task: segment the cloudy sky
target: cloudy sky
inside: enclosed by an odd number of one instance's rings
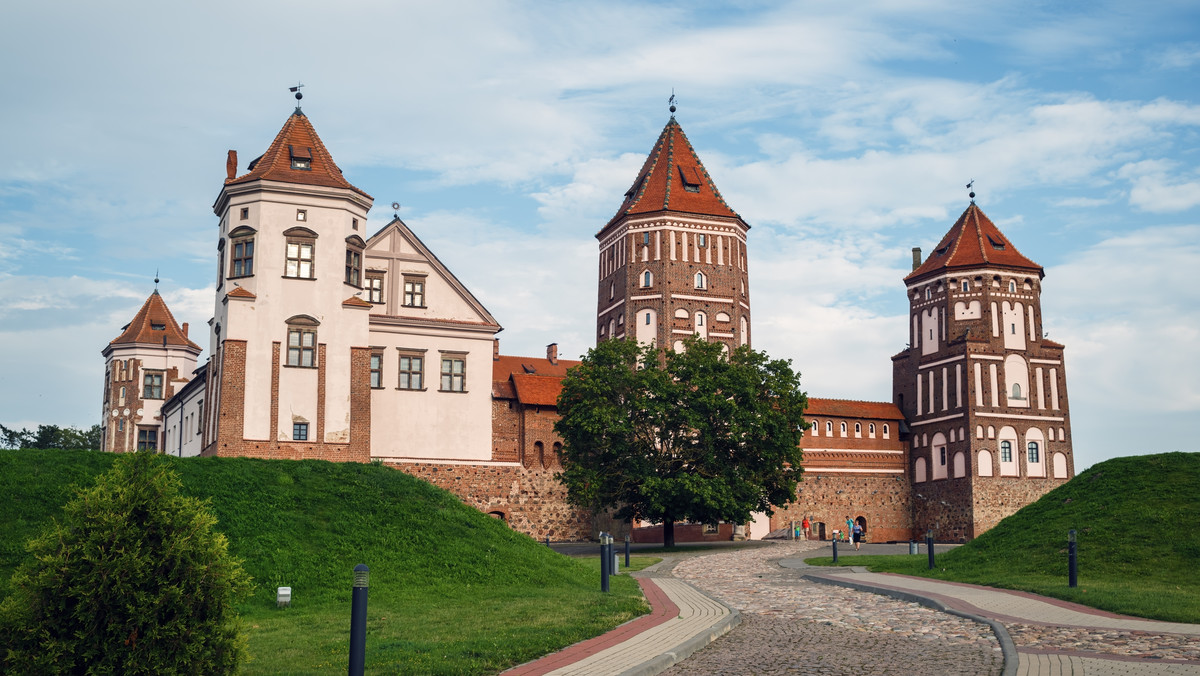
[[[811,396],[890,400],[891,357],[907,340],[904,283],[914,245],[929,251],[967,205],[966,183],[974,178],[978,203],[1024,254],[1045,267],[1044,326],[1066,349],[1077,471],[1111,456],[1197,448],[1194,428],[1200,419],[1200,7],[1194,2],[967,3],[932,0],[842,3],[308,2],[217,2],[7,3],[0,14],[0,424],[89,426],[99,421],[104,347],[134,315],[160,271],[162,294],[199,343],[212,310],[217,219],[210,209],[224,179],[226,149],[238,149],[243,165],[265,149],[294,107],[287,86],[304,81],[304,108],[349,180],[375,197],[374,228],[386,223],[396,200],[401,216],[500,320],[504,353],[538,355],[553,340],[572,358],[592,345],[596,232],[615,211],[667,118],[667,97],[678,95],[680,121],[726,199],[749,223],[755,347],[794,361]]]

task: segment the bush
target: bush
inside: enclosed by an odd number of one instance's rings
[[[214,530],[216,520],[204,502],[182,495],[179,477],[168,465],[169,460],[150,451],[122,456],[90,489],[81,489],[65,507],[61,522],[56,521],[26,546],[32,556],[12,575],[10,596],[0,606],[0,638],[6,649],[1,656],[6,673],[91,673],[100,674],[233,673],[245,655],[245,641],[232,605],[250,591],[250,581],[238,560],[229,554],[226,538]]]

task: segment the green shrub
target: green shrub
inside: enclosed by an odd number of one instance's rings
[[[146,452],[122,456],[90,489],[81,489],[56,520],[26,546],[32,556],[13,573],[9,595],[0,606],[0,640],[5,648],[2,662],[7,673],[165,674],[170,673],[224,674],[234,672],[245,656],[245,641],[232,605],[250,592],[250,580],[237,559],[230,555],[225,537],[214,530],[216,520],[205,503],[182,494],[180,479],[161,456]]]

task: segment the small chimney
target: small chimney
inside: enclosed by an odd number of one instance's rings
[[[922,253],[920,247],[912,247],[912,269],[913,271],[917,270],[920,266],[922,261]]]
[[[547,346],[547,359],[552,365],[557,365],[558,359],[558,350],[557,343],[552,343]]]
[[[226,168],[227,172],[227,180],[231,180],[235,178],[237,173],[237,151],[232,149],[228,151],[227,158],[227,164]]]
[[[189,329],[189,325],[186,321],[182,325],[182,331],[185,338],[185,339],[188,338]]]
[[[493,360],[498,361],[500,356],[499,345],[499,339],[494,337],[493,350]]]

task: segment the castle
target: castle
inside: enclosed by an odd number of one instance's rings
[[[398,216],[370,235],[366,218],[374,200],[347,180],[298,105],[264,153],[239,172],[237,152],[228,152],[226,177],[212,209],[218,219],[214,313],[208,327],[209,361],[196,364],[201,350],[155,290],[122,333],[105,348],[103,449],[114,453],[146,448],[181,456],[232,456],[386,463],[448,489],[468,503],[539,539],[588,539],[599,526],[594,518],[571,507],[556,477],[561,440],[553,432],[561,377],[577,362],[559,359],[554,343],[538,358],[501,355],[498,321]],[[873,540],[907,539],[932,528],[942,540],[970,539],[1074,474],[1062,346],[1041,337],[1041,268],[1022,255],[972,201],[926,260],[914,249],[913,272],[905,278],[912,318],[908,349],[893,357],[894,402],[871,402],[810,398],[810,430],[803,439],[805,473],[796,502],[750,523],[751,538],[809,517],[815,537],[829,537],[851,517],[864,525]],[[612,219],[599,230],[596,340],[626,337],[678,349],[689,334],[732,347],[750,344],[752,323],[747,252],[749,225],[725,202],[673,114]],[[734,525],[696,525],[696,538],[728,538]]]

